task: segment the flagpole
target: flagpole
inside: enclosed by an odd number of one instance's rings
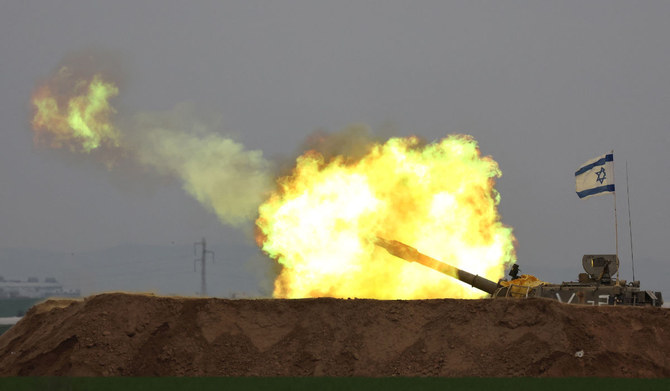
[[[614,206],[615,228],[615,243],[616,249],[617,271],[617,286],[619,283],[619,260],[618,256],[619,252],[618,245],[618,221],[617,217],[616,196],[616,187],[613,192]],[[616,185],[614,171],[614,164],[612,160],[612,182]],[[614,150],[612,150],[611,152],[613,157]]]
[[[631,254],[632,272],[632,276],[633,276],[632,280],[635,281],[634,263],[632,233],[631,215],[630,208],[629,186],[628,181],[628,165],[626,160],[626,181],[627,193],[628,211],[629,223],[630,245]]]

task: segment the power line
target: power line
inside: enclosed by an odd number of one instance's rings
[[[202,242],[194,242],[194,257],[197,253],[198,246],[201,246],[201,256],[200,260],[194,258],[194,272],[196,269],[196,262],[201,261],[201,296],[207,296],[206,277],[206,260],[207,254],[210,254],[212,262],[214,262],[214,252],[206,249],[206,241],[203,236]]]

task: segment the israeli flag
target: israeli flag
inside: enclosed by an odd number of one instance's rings
[[[613,152],[600,156],[585,163],[575,173],[577,195],[581,198],[586,198],[593,196],[615,191],[613,164]]]

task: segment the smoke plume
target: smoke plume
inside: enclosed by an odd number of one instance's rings
[[[96,63],[93,56],[77,55],[70,56],[44,81],[36,87],[32,100],[34,111],[32,122],[35,143],[55,149],[65,149],[74,154],[95,157],[111,169],[141,166],[147,171],[178,179],[186,191],[207,208],[215,212],[223,223],[238,226],[252,222],[257,214],[257,209],[270,189],[272,182],[268,162],[259,150],[248,150],[241,144],[217,132],[219,125],[198,116],[192,105],[182,104],[169,111],[128,113],[117,111],[111,103],[119,91],[117,85],[103,73],[90,71]]]

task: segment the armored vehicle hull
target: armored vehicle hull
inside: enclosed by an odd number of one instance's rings
[[[618,258],[613,254],[584,255],[582,261],[585,273],[580,273],[578,282],[564,282],[560,284],[547,283],[529,275],[522,275],[509,281],[503,280],[495,282],[460,269],[423,254],[414,248],[398,241],[377,238],[375,244],[385,249],[393,255],[409,262],[416,262],[456,279],[466,283],[489,294],[493,297],[512,297],[516,298],[539,297],[551,299],[567,304],[649,306],[661,307],[663,303],[661,292],[641,290],[639,281],[628,283],[623,280],[616,280],[611,277],[618,268]]]

